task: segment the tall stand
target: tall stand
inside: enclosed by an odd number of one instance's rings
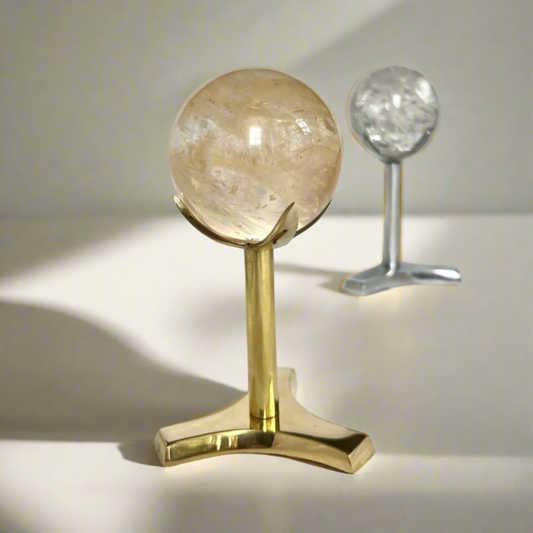
[[[381,264],[368,270],[353,275],[345,280],[342,285],[342,292],[358,296],[366,296],[398,287],[410,285],[435,285],[456,284],[461,282],[461,276],[458,268],[408,263],[401,260],[401,223],[402,169],[401,162],[385,164],[385,206],[383,244],[383,258]]]
[[[374,453],[374,448],[368,435],[320,419],[303,408],[295,398],[296,381],[294,370],[286,368],[277,369],[276,357],[273,246],[272,240],[263,246],[245,247],[246,296],[249,381],[249,392],[235,403],[222,410],[198,419],[162,428],[157,433],[154,444],[160,461],[163,466],[177,465],[204,458],[233,453],[256,453],[276,455],[303,461],[348,473],[353,473],[366,463]]]

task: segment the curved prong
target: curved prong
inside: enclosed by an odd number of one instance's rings
[[[219,243],[235,247],[242,248],[251,247],[256,248],[272,244],[275,248],[283,246],[289,242],[297,234],[298,222],[298,213],[294,202],[289,205],[282,214],[273,228],[265,238],[259,241],[246,241],[242,239],[230,239],[212,230],[208,226],[197,214],[192,211],[178,195],[174,195],[173,200],[183,215],[191,225],[203,234]]]
[[[247,245],[251,248],[257,248],[272,244],[274,248],[277,248],[286,245],[296,234],[298,226],[298,212],[293,201],[285,210],[269,234],[265,238],[258,242],[254,242]]]

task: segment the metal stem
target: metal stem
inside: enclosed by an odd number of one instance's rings
[[[385,207],[384,228],[383,251],[383,261],[384,265],[388,266],[391,272],[396,271],[400,260],[401,210],[401,163],[389,163],[385,165]]]
[[[246,295],[247,335],[249,379],[250,416],[255,418],[264,419],[275,417],[278,412],[278,392],[276,350],[274,285],[273,252],[272,244],[259,248],[245,248]]]

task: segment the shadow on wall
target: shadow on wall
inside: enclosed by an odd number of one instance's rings
[[[149,361],[112,335],[81,319],[53,310],[1,301],[0,307],[0,438],[47,440],[121,442],[134,441],[131,446],[123,445],[121,451],[126,458],[143,462],[156,460],[147,437],[152,438],[160,427],[206,414],[234,401],[244,393],[223,385],[167,369]]]
[[[346,103],[349,92],[358,79],[370,70],[388,65],[399,64],[419,70],[431,79],[439,94],[441,109],[440,123],[434,138],[427,150],[405,162],[405,210],[412,213],[533,212],[533,184],[526,176],[533,174],[533,163],[529,153],[533,123],[533,114],[524,111],[533,83],[533,70],[530,65],[533,50],[532,13],[530,0],[491,1],[485,0],[403,1],[327,48],[291,66],[291,71],[314,86],[336,113],[345,138],[344,165],[332,212],[379,213],[382,205],[381,164],[359,146],[353,139],[346,121]]]
[[[38,2],[7,2],[0,23],[6,42],[2,57],[5,74],[0,110],[3,132],[0,148],[0,211],[6,215],[101,213],[172,213],[167,156],[168,135],[175,115],[191,91],[206,80],[228,69],[258,64],[292,72],[317,89],[334,110],[346,136],[345,166],[333,212],[381,212],[380,164],[351,141],[345,118],[346,97],[356,80],[369,69],[392,64],[403,64],[422,71],[434,82],[441,98],[442,121],[430,148],[406,163],[406,210],[413,212],[532,212],[533,206],[532,181],[524,178],[533,172],[529,150],[532,119],[527,109],[533,77],[530,61],[533,51],[531,0],[462,0],[384,1],[278,2],[276,6],[242,0],[203,8],[190,2],[160,2],[149,10],[141,0],[134,0],[125,11],[118,3],[64,2],[52,12]],[[292,20],[282,17],[286,9],[292,10]]]

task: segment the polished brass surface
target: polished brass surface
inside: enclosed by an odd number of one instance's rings
[[[155,447],[162,466],[170,466],[225,454],[238,453],[255,453],[275,455],[303,461],[347,473],[353,473],[363,466],[373,455],[374,448],[368,435],[323,420],[310,413],[298,403],[294,396],[296,383],[294,370],[281,367],[279,371],[279,415],[269,421],[251,420],[249,412],[249,399],[247,395],[225,409],[202,418],[160,429],[156,436]]]
[[[260,248],[245,248],[246,307],[249,385],[250,416],[261,419],[275,417],[277,413],[278,394],[277,385],[274,285],[273,256],[273,245],[269,244]]]
[[[276,455],[303,461],[344,472],[353,473],[366,463],[374,453],[374,448],[368,435],[320,419],[303,408],[294,397],[296,383],[294,370],[277,369],[276,356],[273,249],[285,245],[297,234],[298,214],[293,203],[287,208],[267,237],[261,241],[249,242],[228,239],[207,228],[200,218],[188,208],[179,196],[174,196],[176,204],[187,220],[205,235],[218,242],[245,249],[246,302],[249,378],[249,392],[239,400],[226,408],[201,418],[163,428],[158,431],[154,443],[160,462],[165,467],[229,453],[256,453]]]
[[[294,203],[291,203],[283,213],[268,235],[263,239],[259,241],[247,241],[240,239],[230,239],[216,232],[208,227],[197,214],[192,211],[178,195],[174,195],[173,199],[175,203],[188,222],[204,235],[219,243],[234,247],[245,248],[251,247],[258,248],[271,243],[275,249],[287,244],[293,238],[309,228],[322,216],[329,205],[313,220],[306,226],[298,231],[298,212]]]

